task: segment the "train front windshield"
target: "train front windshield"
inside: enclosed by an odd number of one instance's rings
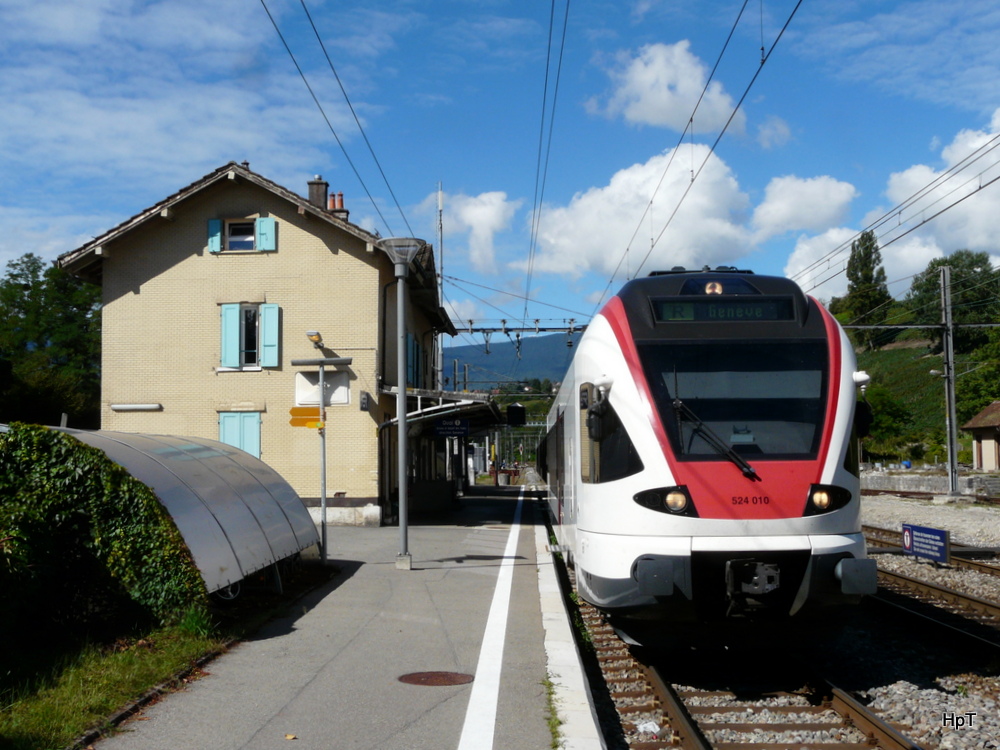
[[[725,460],[729,450],[752,461],[753,457],[778,460],[811,459],[817,455],[825,417],[828,359],[826,344],[821,341],[794,341],[766,342],[730,341],[648,343],[639,346],[639,357],[675,454],[679,460]]]

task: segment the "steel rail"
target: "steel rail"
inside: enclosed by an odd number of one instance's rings
[[[664,680],[657,669],[649,665],[643,664],[642,670],[647,681],[651,686],[661,702],[661,708],[673,732],[675,743],[686,750],[713,750],[713,745],[709,742],[696,721],[688,711],[679,695],[670,683]]]
[[[994,618],[1000,619],[1000,603],[988,601],[975,596],[907,576],[903,574],[879,570],[878,576],[889,582],[930,595],[948,603],[974,611],[982,613]]]
[[[881,750],[921,750],[921,746],[916,744],[858,701],[845,691],[827,683],[831,696],[830,707],[869,738],[871,744],[872,740]]]
[[[950,564],[956,567],[975,571],[985,575],[1000,576],[1000,566],[965,557],[964,555],[981,553],[985,556],[993,554],[992,550],[961,544],[951,544],[952,551],[964,556],[952,556]],[[869,544],[888,546],[902,549],[902,533],[894,530],[867,526],[863,526],[863,531]],[[888,535],[894,538],[883,538]]]
[[[793,743],[796,748],[820,747],[839,750],[861,750],[875,746],[883,750],[921,750],[923,749],[848,693],[824,679],[818,679],[813,682],[818,686],[817,693],[822,699],[822,707],[833,711],[841,717],[843,725],[852,727],[867,737],[867,743],[843,742],[838,743],[799,741]],[[727,707],[717,706],[689,709],[680,695],[655,666],[643,664],[642,669],[645,677],[660,701],[663,713],[673,731],[674,744],[686,750],[756,750],[762,744],[750,742],[723,742],[712,744],[703,731],[695,717],[698,712],[715,714],[745,711],[747,707],[737,706]],[[737,732],[748,732],[758,728],[776,732],[828,730],[832,725],[826,723],[769,723],[760,724],[727,724],[726,729]],[[810,713],[810,707],[796,706],[771,706],[767,711],[783,713]],[[812,706],[811,711],[823,710],[818,706]]]

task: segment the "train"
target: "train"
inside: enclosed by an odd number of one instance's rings
[[[694,271],[677,268],[628,281],[601,309],[582,335],[547,418],[546,432],[538,448],[538,467],[548,486],[547,503],[558,547],[574,569],[577,594],[598,608],[622,618],[692,622],[805,618],[855,603],[876,590],[876,563],[867,557],[860,521],[859,441],[871,424],[871,410],[860,394],[870,378],[857,368],[854,350],[836,318],[791,280],[728,267]]]

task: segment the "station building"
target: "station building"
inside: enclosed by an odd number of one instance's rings
[[[968,423],[962,425],[961,429],[972,432],[974,441],[973,457],[975,470],[994,471],[1000,470],[1000,401],[994,401],[971,419]]]
[[[211,438],[246,451],[273,467],[308,504],[317,504],[321,494],[321,442],[316,424],[303,415],[320,407],[319,367],[295,366],[291,361],[323,358],[344,360],[345,364],[324,367],[326,483],[330,522],[373,525],[393,520],[398,489],[395,424],[397,383],[396,280],[392,259],[378,247],[379,236],[351,222],[341,194],[330,194],[328,183],[317,177],[308,183],[308,197],[303,197],[232,161],[58,259],[66,271],[102,287],[102,430]],[[408,267],[406,364],[409,420],[409,478],[414,506],[453,498],[465,464],[463,434],[499,420],[498,408],[487,397],[435,389],[434,355],[439,336],[456,332],[439,299],[433,248],[426,244]],[[320,351],[306,331],[321,335]]]

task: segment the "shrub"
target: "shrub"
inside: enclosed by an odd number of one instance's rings
[[[14,423],[7,434],[0,434],[0,588],[6,593],[0,602],[0,635],[24,629],[26,622],[95,623],[108,620],[134,607],[164,623],[173,622],[207,599],[204,583],[177,528],[152,491],[101,452],[60,431]]]

